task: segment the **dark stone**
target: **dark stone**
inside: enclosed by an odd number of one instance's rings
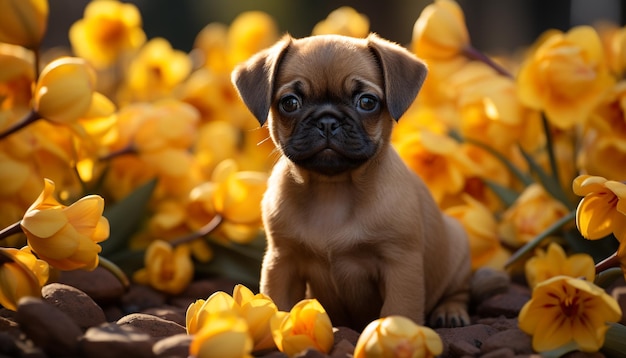
[[[83,331],[90,327],[98,325],[107,321],[103,311],[90,297],[80,290],[74,287],[68,285],[57,283],[53,283],[47,285],[42,288],[42,295],[44,300],[57,308],[69,316]]]
[[[152,349],[155,357],[182,358],[187,358],[189,355],[189,348],[193,337],[185,333],[181,333],[183,334],[178,334],[162,339],[155,343]]]
[[[506,293],[498,294],[488,298],[484,301],[478,304],[477,310],[477,314],[482,317],[493,317],[504,316],[508,318],[512,318],[517,317],[523,306],[530,298],[530,291],[519,287],[514,287],[517,285],[512,285]]]
[[[360,335],[360,333],[350,328],[346,327],[336,327],[335,331],[334,332],[334,342],[339,342],[343,340],[347,340],[351,344],[356,346],[356,344]]]
[[[149,335],[135,330],[130,327],[121,327],[114,323],[106,323],[96,327],[92,327],[87,330],[81,340],[80,344],[82,356],[93,358],[127,357],[148,358],[155,357],[152,351],[153,339]]]
[[[453,357],[477,356],[480,352],[480,349],[476,345],[472,344],[467,341],[459,341],[450,343],[449,348],[449,357]]]
[[[512,350],[516,354],[529,354],[533,353],[532,344],[532,337],[517,328],[511,329],[499,332],[489,337],[482,346],[481,351],[483,353],[487,353],[498,350],[502,348],[507,348]]]
[[[61,272],[58,282],[74,287],[82,291],[95,301],[101,304],[116,302],[124,295],[125,289],[121,282],[109,271],[101,267],[98,267],[91,271],[80,270],[66,271]]]
[[[122,300],[123,309],[125,313],[133,313],[143,311],[150,308],[160,307],[164,305],[166,301],[166,295],[153,289],[150,287],[143,285],[131,285],[131,287],[127,293],[123,295]]]
[[[348,358],[352,357],[353,353],[354,353],[355,345],[346,339],[343,339],[339,341],[334,340],[336,342],[329,355],[333,358]]]
[[[170,321],[177,323],[180,325],[185,326],[186,324],[186,310],[178,307],[170,306],[163,306],[165,307],[150,308],[140,313],[148,314]]]
[[[498,330],[489,326],[481,324],[472,325],[458,328],[440,328],[435,330],[441,337],[443,344],[443,351],[442,356],[448,356],[450,349],[450,345],[453,343],[457,343],[464,341],[480,349],[485,341],[492,335],[498,332]]]
[[[153,338],[160,339],[182,333],[186,333],[185,327],[179,324],[152,315],[139,313],[135,313],[123,317],[116,322],[120,327],[129,326],[137,331],[145,333]]]

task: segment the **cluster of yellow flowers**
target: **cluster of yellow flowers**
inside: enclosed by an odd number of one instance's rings
[[[43,54],[39,46],[47,28],[48,0],[9,0],[0,2],[0,227],[7,227],[0,234],[0,305],[14,310],[20,297],[39,294],[51,270],[93,269],[102,261],[101,252],[115,254],[114,249],[143,250],[143,267],[132,278],[171,295],[184,291],[199,265],[215,257],[209,242],[232,247],[256,242],[261,230],[260,202],[274,158],[266,127],[262,129],[238,98],[229,78],[234,66],[279,39],[278,25],[265,12],[244,12],[229,25],[211,23],[198,33],[191,53],[175,50],[165,38],[146,38],[140,13],[133,4],[110,0],[92,1],[68,33],[72,47],[67,56]],[[626,168],[626,95],[626,32],[625,28],[578,26],[567,32],[548,31],[519,59],[491,59],[472,46],[461,7],[453,0],[434,0],[416,19],[410,49],[428,64],[429,75],[419,96],[394,129],[392,143],[410,168],[423,178],[442,210],[461,221],[469,235],[473,268],[490,267],[503,270],[534,254],[525,264],[526,277],[534,295],[519,315],[520,327],[533,336],[534,350],[577,349],[594,352],[601,348],[610,322],[618,321],[622,314],[614,299],[593,283],[597,273],[612,265],[626,271]],[[332,348],[332,326],[322,307],[314,300],[303,301],[289,312],[280,312],[269,298],[237,285],[232,297],[222,292],[189,306],[186,330],[195,336],[191,354],[205,357],[215,351],[242,356],[274,347],[292,355],[308,347],[327,352]],[[354,355],[362,357],[393,352],[431,356],[442,353],[441,341],[435,332],[398,317],[388,317],[372,322],[361,336]],[[311,34],[333,33],[363,38],[370,32],[368,17],[344,6],[316,25]],[[611,235],[616,252],[597,266],[586,252],[572,255],[556,243],[537,249],[547,239],[567,244],[572,236],[567,224],[575,219],[578,235],[594,241]]]
[[[334,344],[334,330],[329,317],[318,301],[314,299],[305,299],[296,304],[289,312],[279,311],[272,299],[260,293],[255,295],[246,286],[238,285],[234,288],[232,296],[221,291],[215,293],[205,300],[199,299],[188,307],[186,315],[186,332],[194,337],[189,350],[192,356],[205,357],[252,357],[251,353],[256,353],[277,349],[289,356],[294,356],[308,349],[313,349],[329,354]],[[376,320],[369,324],[360,336],[355,349],[354,357],[434,357],[443,351],[442,341],[436,333],[429,328],[417,325],[407,318],[399,316],[391,316]]]

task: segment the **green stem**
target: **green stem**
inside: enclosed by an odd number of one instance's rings
[[[111,261],[99,255],[99,261],[98,265],[108,271],[116,277],[120,282],[126,291],[130,288],[130,281],[125,273],[115,264]]]
[[[21,221],[19,221],[5,228],[0,231],[0,240],[4,239],[10,236],[23,232],[21,225]]]
[[[223,221],[223,216],[219,215],[214,216],[212,220],[208,222],[208,223],[198,230],[186,236],[181,237],[169,242],[172,246],[176,246],[185,243],[201,238],[207,235],[216,229]]]
[[[22,129],[38,120],[42,118],[35,110],[31,110],[27,115],[18,122],[4,132],[0,134],[0,140],[1,140],[10,135]]]
[[[493,69],[499,74],[503,76],[508,77],[512,79],[514,78],[512,74],[503,67],[494,61],[489,57],[480,51],[470,45],[462,49],[463,53],[466,57],[470,59],[479,61],[484,63]]]
[[[602,261],[596,264],[595,268],[596,270],[596,274],[598,274],[610,268],[616,267],[620,267],[621,263],[620,264],[620,259],[617,255],[617,250],[616,252]]]
[[[554,142],[549,122],[544,114],[542,117],[542,121],[545,134],[546,138],[546,144],[552,175],[556,182],[560,183],[559,173],[554,148]]]

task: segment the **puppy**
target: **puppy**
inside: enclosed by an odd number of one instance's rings
[[[429,313],[431,326],[459,326],[470,322],[466,311],[470,265],[468,242],[464,231],[458,222],[442,215],[424,183],[402,161],[390,144],[390,134],[395,123],[413,102],[427,74],[426,66],[404,48],[372,34],[365,39],[328,35],[296,39],[286,36],[272,47],[259,53],[235,69],[232,78],[242,99],[262,125],[267,121],[271,138],[282,155],[273,169],[262,204],[263,217],[268,243],[262,266],[260,287],[262,292],[270,296],[281,310],[286,310],[305,297],[316,297],[326,310],[335,326],[348,326],[360,330],[372,320],[389,315],[403,315],[423,325]]]

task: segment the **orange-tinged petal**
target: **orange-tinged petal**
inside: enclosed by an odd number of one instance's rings
[[[576,217],[576,224],[583,237],[594,240],[602,238],[608,235],[612,232],[611,223],[612,225],[612,215],[613,208],[609,206],[605,197],[604,197],[593,194],[582,199],[577,208]]]
[[[44,210],[32,210],[27,212],[22,220],[21,225],[23,229],[27,231],[32,235],[41,238],[48,238],[59,232],[62,228],[68,224],[68,219],[62,208],[51,208]]]
[[[104,209],[104,202],[103,198],[97,195],[90,195],[82,198],[63,210],[63,211],[71,225],[75,227],[77,231],[85,235],[91,235],[102,216]]]

